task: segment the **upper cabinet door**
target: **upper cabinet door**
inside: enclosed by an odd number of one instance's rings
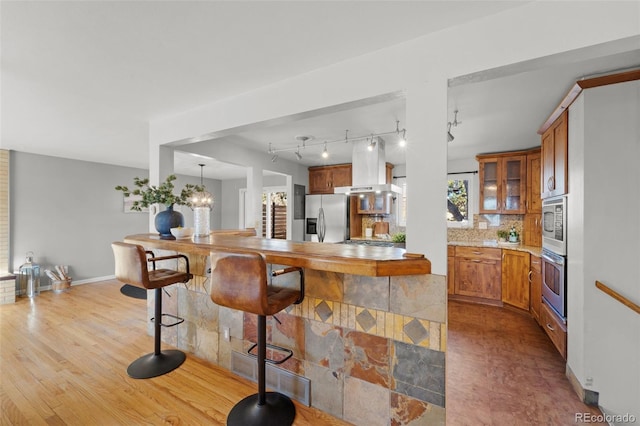
[[[526,186],[527,190],[526,203],[526,213],[541,213],[542,209],[541,192],[541,179],[542,167],[541,152],[539,151],[527,155],[527,181]]]
[[[502,174],[503,178],[502,185],[502,213],[511,214],[521,214],[525,212],[526,188],[526,156],[518,155],[518,156],[502,158]]]
[[[500,197],[500,175],[499,160],[496,158],[486,158],[479,161],[480,189],[480,213],[496,213],[500,211],[500,206],[501,202]]]
[[[309,194],[333,194],[335,187],[348,186],[352,185],[352,168],[351,164],[340,164],[342,165],[321,166],[309,167]]]
[[[514,156],[478,157],[480,181],[480,206],[479,213],[484,214],[494,214],[498,213],[509,214],[521,214],[525,212],[526,188],[526,155],[512,155]]]
[[[542,167],[541,196],[543,199],[561,195],[568,193],[568,182],[567,178],[568,166],[568,119],[568,111],[566,111],[542,134]]]

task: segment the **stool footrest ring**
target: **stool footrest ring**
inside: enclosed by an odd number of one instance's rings
[[[162,322],[159,324],[163,327],[169,328],[175,326],[176,326],[184,322],[184,318],[182,318],[172,314],[163,313],[160,317],[164,317],[166,316],[174,319],[178,321],[168,324]],[[153,322],[155,320],[155,316],[149,320]]]
[[[288,354],[284,358],[276,360],[275,359],[265,358],[265,362],[276,365],[282,364],[293,356],[293,351],[287,348],[269,344],[265,345],[269,349],[275,350]],[[247,351],[248,355],[253,358],[257,358],[257,355],[251,352],[254,349],[259,345],[256,343],[251,346]]]

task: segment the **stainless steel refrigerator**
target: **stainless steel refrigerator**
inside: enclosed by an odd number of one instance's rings
[[[324,194],[322,195],[307,195],[305,199],[305,241],[311,241],[332,243],[343,242],[349,238],[349,207],[348,196],[341,194]]]

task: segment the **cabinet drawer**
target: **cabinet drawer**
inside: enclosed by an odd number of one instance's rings
[[[463,257],[483,259],[492,260],[501,260],[501,249],[497,248],[471,247],[458,246],[455,248],[456,252],[455,253],[456,257]]]
[[[566,351],[567,334],[566,327],[562,320],[552,310],[543,300],[541,307],[540,317],[541,315],[541,325],[560,353],[565,360],[567,356]]]

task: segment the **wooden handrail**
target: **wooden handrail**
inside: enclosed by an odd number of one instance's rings
[[[604,284],[596,280],[595,284],[597,288],[598,288],[602,291],[621,303],[628,307],[640,315],[640,306],[634,303],[625,297],[621,295]]]

